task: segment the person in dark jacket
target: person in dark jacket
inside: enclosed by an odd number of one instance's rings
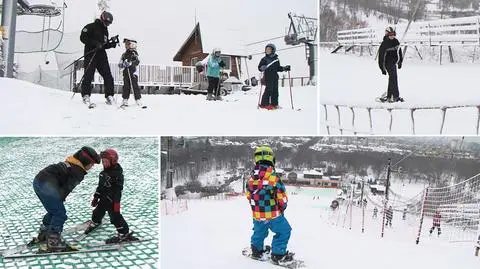
[[[403,56],[399,41],[396,38],[396,34],[395,30],[391,27],[386,27],[385,35],[379,49],[378,58],[378,63],[382,73],[385,76],[388,72],[389,78],[388,87],[386,96],[382,96],[380,99],[381,102],[403,102],[403,98],[399,96],[397,69],[401,69],[403,60]]]
[[[265,86],[265,90],[262,97],[261,102],[259,105],[260,108],[271,109],[275,109],[279,108],[278,103],[278,99],[279,95],[278,90],[278,81],[279,79],[278,72],[290,71],[291,67],[288,65],[282,67],[276,53],[276,48],[274,44],[267,44],[265,48],[265,55],[259,63],[258,68],[259,71],[263,72],[263,79]]]
[[[100,18],[82,28],[80,39],[84,45],[84,76],[81,87],[81,92],[84,103],[89,105],[92,86],[91,84],[94,78],[95,70],[98,70],[99,74],[103,77],[106,103],[110,105],[112,104],[114,92],[114,81],[111,72],[106,51],[108,49],[116,47],[117,43],[115,42],[109,42],[109,33],[107,28],[113,21],[113,17],[111,13],[105,11],[101,14]]]
[[[137,67],[140,63],[139,59],[139,55],[136,49],[137,47],[137,41],[129,39],[124,39],[124,42],[126,51],[122,55],[118,66],[123,69],[123,89],[122,96],[123,100],[122,102],[122,106],[128,106],[128,101],[130,94],[131,90],[133,90],[136,103],[139,106],[143,106],[141,100],[141,91],[138,82]]]
[[[47,212],[44,216],[37,239],[40,243],[46,241],[47,252],[59,252],[76,250],[60,239],[64,224],[67,219],[66,210],[64,204],[65,199],[84,178],[88,171],[96,164],[100,163],[100,158],[96,151],[90,147],[84,146],[72,156],[67,157],[65,161],[50,165],[39,172],[33,180],[33,187],[36,194]]]
[[[108,239],[105,241],[107,244],[138,240],[138,239],[132,236],[133,232],[129,232],[129,227],[127,223],[120,212],[120,204],[124,182],[123,170],[121,166],[118,162],[118,154],[115,150],[110,148],[100,153],[100,155],[104,169],[99,175],[99,183],[91,203],[91,206],[96,208],[93,211],[91,221],[89,226],[85,231],[85,235],[96,229],[101,223],[106,212],[108,212],[110,219],[110,221],[116,228],[118,235]]]

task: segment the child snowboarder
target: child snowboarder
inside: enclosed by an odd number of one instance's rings
[[[435,228],[437,228],[438,234],[439,237],[441,233],[440,221],[441,223],[441,216],[439,211],[437,210],[433,216],[433,224],[429,232],[431,236]]]
[[[33,181],[33,187],[36,194],[47,212],[43,218],[37,238],[38,242],[46,242],[46,248],[43,246],[39,247],[41,252],[62,252],[79,250],[71,246],[62,240],[61,235],[65,221],[67,220],[66,210],[64,204],[65,199],[84,178],[87,173],[94,165],[100,163],[100,158],[95,150],[90,147],[84,146],[72,156],[67,157],[65,161],[49,165],[38,173]]]
[[[273,263],[281,265],[287,265],[294,262],[293,253],[287,251],[287,246],[291,232],[291,228],[287,220],[284,216],[284,212],[287,207],[288,198],[287,197],[285,186],[281,180],[276,174],[275,169],[275,156],[273,150],[267,146],[261,146],[256,149],[254,154],[255,164],[253,171],[246,184],[246,196],[250,204],[253,215],[253,234],[251,238],[251,244],[252,258],[257,259],[261,259],[265,251],[264,246],[264,241],[268,234],[269,229],[275,233],[272,243],[271,254],[271,259]]]
[[[221,54],[221,50],[219,48],[215,48],[209,56],[207,63],[207,80],[208,78],[207,100],[223,100],[220,96],[219,86],[220,82],[220,70],[225,67],[225,63],[220,58]]]
[[[124,41],[126,51],[122,54],[121,59],[119,65],[120,68],[123,68],[123,88],[122,97],[123,99],[121,107],[125,107],[128,106],[128,100],[132,89],[137,106],[143,107],[141,100],[141,91],[138,85],[137,67],[140,63],[137,50],[137,41],[129,39],[124,39],[123,43]]]
[[[91,206],[96,208],[93,211],[90,226],[85,231],[85,235],[96,229],[101,223],[106,212],[108,212],[110,218],[110,222],[115,225],[118,235],[104,241],[108,244],[137,240],[139,239],[132,236],[133,232],[129,232],[129,227],[125,220],[120,212],[120,202],[123,188],[124,180],[123,170],[121,166],[118,162],[118,153],[113,149],[107,149],[101,152],[100,155],[104,169],[99,175],[99,183],[91,203]]]
[[[389,207],[386,212],[386,221],[385,226],[389,226],[392,227],[393,211],[392,206],[389,206]]]
[[[380,102],[403,102],[404,100],[399,95],[398,83],[397,74],[397,65],[399,70],[401,69],[403,60],[403,56],[399,41],[396,38],[396,33],[393,27],[387,27],[385,31],[385,35],[381,44],[379,48],[378,59],[378,63],[382,73],[385,76],[388,72],[389,78],[387,95],[380,98]]]
[[[265,48],[265,56],[261,60],[258,66],[258,70],[263,73],[263,80],[265,85],[265,89],[259,106],[260,108],[271,109],[278,109],[278,99],[279,95],[278,90],[278,81],[279,79],[278,72],[290,71],[291,67],[288,65],[282,67],[276,53],[276,46],[273,44],[267,44]]]
[[[372,218],[376,219],[377,217],[378,210],[376,206],[373,210],[373,214]]]

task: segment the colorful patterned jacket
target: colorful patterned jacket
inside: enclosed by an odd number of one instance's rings
[[[274,167],[260,164],[255,166],[253,173],[249,178],[246,184],[246,196],[250,203],[254,219],[261,221],[273,219],[281,215],[286,208],[288,200],[286,192],[285,186],[275,172]]]

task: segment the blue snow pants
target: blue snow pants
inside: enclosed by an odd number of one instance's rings
[[[263,250],[264,246],[264,241],[268,234],[269,229],[275,233],[272,242],[272,254],[280,255],[284,255],[287,250],[287,246],[291,233],[291,227],[286,219],[282,214],[274,219],[266,221],[253,220],[253,230],[254,232],[251,238],[251,243],[255,248],[259,250]]]
[[[58,193],[55,188],[51,186],[48,182],[34,179],[33,183],[33,187],[36,194],[40,200],[47,212],[44,216],[42,222],[49,232],[54,232],[61,233],[63,230],[63,226],[67,219],[66,210],[63,202],[60,198]]]

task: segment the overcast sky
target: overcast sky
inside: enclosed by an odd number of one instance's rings
[[[114,17],[114,23],[109,27],[110,35],[120,34],[120,38],[129,37],[137,40],[139,44],[138,49],[143,63],[169,65],[173,64],[173,57],[195,25],[195,13],[200,24],[213,25],[218,29],[218,39],[224,31],[236,32],[244,38],[247,43],[284,35],[289,23],[287,14],[291,12],[305,15],[309,17],[317,17],[317,0],[303,0],[299,1],[285,0],[241,0],[234,1],[206,0],[202,1],[194,0],[161,1],[155,0],[138,0],[134,1],[118,0],[110,0],[110,11]],[[93,21],[100,13],[97,4],[97,0],[66,0],[67,5],[65,22],[66,32],[80,31],[84,25]],[[284,53],[282,59],[285,64],[298,60],[305,68],[302,73],[307,72],[304,48],[298,48]],[[32,23],[30,19],[20,18],[17,29],[41,30],[41,20],[39,17],[36,23]],[[110,58],[116,61],[122,53],[122,49],[118,48],[109,52]],[[280,48],[287,47],[282,38],[272,41]],[[47,3],[51,1],[39,0],[29,0],[30,3]],[[252,52],[258,52],[266,44],[260,44],[260,48],[251,47]],[[54,0],[54,2],[61,4],[62,0]]]

